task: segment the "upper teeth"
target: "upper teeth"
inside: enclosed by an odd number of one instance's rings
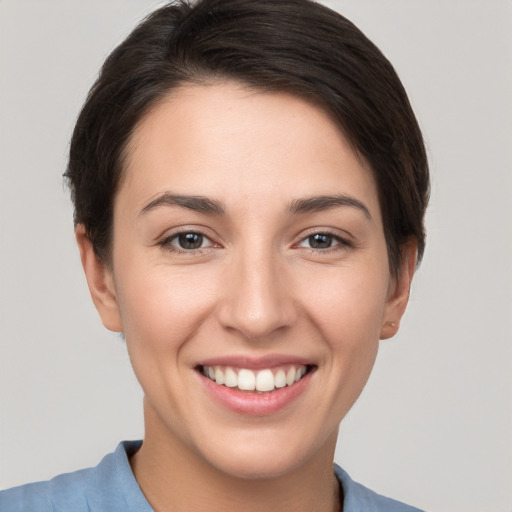
[[[305,365],[292,366],[294,365],[275,369],[264,369],[256,371],[244,368],[236,369],[231,367],[211,366],[202,366],[203,374],[218,384],[233,388],[238,387],[240,390],[265,392],[291,385],[301,379],[305,374],[307,370]]]

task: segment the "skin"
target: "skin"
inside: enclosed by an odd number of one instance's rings
[[[340,506],[332,465],[339,423],[357,399],[368,378],[377,353],[379,340],[394,335],[406,306],[416,259],[415,243],[405,244],[403,262],[397,277],[391,276],[374,178],[337,127],[321,109],[291,95],[254,91],[228,81],[207,86],[186,85],[152,108],[137,127],[130,142],[124,179],[115,200],[112,262],[106,267],[96,257],[82,225],[77,227],[76,234],[91,294],[106,328],[124,333],[135,373],[145,393],[144,408],[146,430],[143,446],[131,460],[133,472],[154,510],[261,510],[334,511]],[[253,358],[273,354],[304,358],[315,367],[302,394],[284,409],[263,417],[240,414],[223,408],[206,392],[196,366],[208,358],[235,356]],[[164,194],[207,197],[226,210],[222,215],[170,204],[153,204]],[[303,198],[344,195],[362,206],[333,205],[320,211],[291,212],[290,205]],[[181,249],[176,231],[204,233],[200,250]],[[312,249],[311,234],[328,233],[330,247]]]

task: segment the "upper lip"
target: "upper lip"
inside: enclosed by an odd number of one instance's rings
[[[214,357],[200,361],[196,366],[226,366],[256,370],[270,368],[287,364],[294,365],[313,365],[314,363],[309,359],[294,355],[278,354],[268,354],[268,355],[256,357],[245,355],[233,355]]]

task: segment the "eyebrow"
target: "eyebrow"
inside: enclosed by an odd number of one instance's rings
[[[327,195],[316,196],[305,198],[297,199],[291,202],[287,210],[292,214],[301,214],[318,212],[337,207],[352,207],[360,210],[369,220],[373,219],[367,207],[360,201],[350,196],[342,194],[333,196]]]
[[[141,210],[140,215],[142,215],[162,206],[178,206],[202,213],[217,215],[225,215],[225,210],[220,202],[203,196],[189,195],[177,195],[169,193],[164,193],[149,203]]]
[[[301,214],[318,212],[337,207],[351,207],[359,209],[370,220],[372,219],[369,209],[360,201],[350,196],[342,194],[333,196],[323,195],[297,199],[292,201],[288,207],[289,214]],[[219,201],[202,196],[192,195],[179,195],[168,193],[164,193],[149,203],[141,210],[140,216],[148,212],[163,206],[178,206],[202,213],[217,215],[225,215],[225,209]]]

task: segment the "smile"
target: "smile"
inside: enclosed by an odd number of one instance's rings
[[[256,391],[260,393],[267,393],[284,387],[290,386],[299,381],[308,373],[308,366],[304,365],[288,365],[280,367],[262,369],[255,371],[245,368],[236,368],[228,366],[208,366],[204,365],[200,367],[200,372],[218,385],[237,389],[240,391]]]

